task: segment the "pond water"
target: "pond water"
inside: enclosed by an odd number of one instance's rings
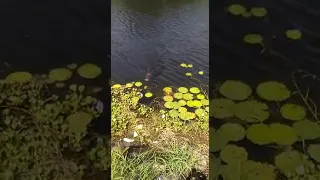
[[[181,63],[193,64],[193,71],[197,79],[204,84],[208,84],[209,58],[209,0],[175,0],[171,1],[161,0],[113,0],[111,5],[112,17],[112,28],[111,32],[112,40],[112,81],[119,83],[125,83],[135,81],[144,81],[145,76],[149,68],[154,75],[147,84],[152,87],[175,86],[199,86],[199,82],[191,79],[184,74],[190,71],[180,67]],[[197,71],[204,71],[204,75],[200,76]],[[158,88],[161,92],[163,88]]]

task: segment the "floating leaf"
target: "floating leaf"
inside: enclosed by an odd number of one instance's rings
[[[192,68],[194,66],[192,64],[188,64],[188,68]]]
[[[265,8],[261,7],[253,7],[252,9],[251,7],[250,13],[254,16],[259,17],[263,17],[267,14],[267,10]]]
[[[278,123],[274,123],[269,126],[270,130],[270,132],[272,135],[273,142],[274,142],[280,145],[291,145],[297,141],[297,135],[293,129],[293,128],[287,125]]]
[[[183,99],[188,100],[192,100],[193,98],[193,94],[187,93],[183,95]]]
[[[298,167],[304,163],[304,162],[307,158],[305,155],[295,150],[291,151],[286,151],[279,154],[275,157],[275,166],[282,171],[285,175],[290,176],[290,174],[291,174],[296,171],[296,167]]]
[[[296,40],[301,39],[302,35],[302,32],[300,30],[296,29],[289,29],[288,31],[287,29],[285,33],[286,35],[289,39]]]
[[[185,100],[179,100],[178,102],[180,106],[185,106],[187,104]]]
[[[220,153],[220,156],[223,161],[227,163],[231,163],[235,161],[237,162],[246,161],[248,158],[248,154],[245,148],[230,144],[229,144],[222,148],[222,149]]]
[[[198,94],[197,97],[200,101],[201,100],[205,99],[205,96],[202,94]]]
[[[296,122],[293,124],[293,128],[296,133],[299,137],[301,137],[305,140],[314,140],[320,137],[320,125],[317,123],[313,122],[309,120],[304,120]]]
[[[247,131],[247,139],[248,139],[252,142],[259,145],[264,145],[268,144],[272,142],[272,138],[270,134],[270,130],[268,125],[262,124],[254,124],[250,126]]]
[[[197,72],[200,74],[198,75],[203,75],[205,73],[202,71]]]
[[[201,117],[205,116],[206,112],[204,109],[199,109],[201,108],[195,110],[195,114],[199,117]]]
[[[154,95],[150,92],[147,92],[145,95],[145,97],[149,98],[153,96]]]
[[[82,77],[88,79],[94,79],[98,77],[102,72],[101,68],[94,64],[89,63],[85,63],[87,64],[84,64],[77,69],[78,74]]]
[[[209,107],[205,107],[205,109],[208,113],[209,111]]]
[[[200,108],[202,105],[201,101],[197,100],[193,100],[193,107]]]
[[[219,92],[224,96],[232,100],[244,100],[248,98],[248,96],[250,96],[252,92],[251,88],[246,84],[240,81],[230,80],[226,80],[219,88]]]
[[[133,87],[133,83],[128,83],[127,82],[126,87],[129,88]]]
[[[164,94],[171,94],[172,92],[172,88],[170,87],[166,87],[162,90],[166,93]]]
[[[249,44],[262,44],[263,40],[263,38],[260,34],[256,34],[252,33],[254,34],[248,34],[244,36],[243,41]]]
[[[235,116],[242,120],[243,120],[250,123],[259,123],[264,121],[268,119],[269,117],[268,107],[267,104],[252,100],[253,101],[245,101],[237,103],[234,107]]]
[[[229,13],[230,13],[237,16],[238,15],[240,15],[244,13],[245,11],[246,13],[246,8],[243,6],[239,4],[233,4],[229,6],[228,9]]]
[[[187,102],[187,106],[190,107],[194,107],[194,102],[192,100],[188,100]]]
[[[134,86],[135,85],[137,87],[141,87],[142,85],[142,83],[140,82],[135,82]]]
[[[120,88],[123,87],[119,84],[115,84],[111,87],[114,88]]]
[[[234,116],[234,107],[235,103],[232,100],[220,98],[218,99],[212,99],[210,105],[210,116],[220,119],[229,118]]]
[[[262,98],[266,100],[272,101],[276,101],[278,102],[283,101],[289,98],[291,94],[290,90],[283,84],[279,82],[273,81],[267,81],[269,82],[264,82],[259,84],[257,87],[257,94]]]
[[[313,144],[309,145],[308,150],[308,154],[309,152],[310,157],[317,161],[319,164],[320,162],[320,144]]]
[[[251,17],[253,15],[251,13],[246,11],[247,12],[242,13],[241,15],[246,18]]]
[[[194,119],[195,118],[195,114],[190,112],[180,112],[179,116],[181,120],[187,121],[188,120]]]
[[[185,87],[180,87],[179,86],[178,91],[182,93],[187,93],[188,91],[189,90]]]
[[[85,89],[85,85],[80,85],[78,88],[79,92],[83,92]]]
[[[244,128],[239,124],[233,123],[224,123],[219,129],[220,131],[225,137],[228,141],[238,141],[242,140],[245,136],[245,132],[246,132]]]
[[[68,64],[67,67],[69,69],[73,70],[77,68],[77,64],[73,63],[72,64]]]
[[[192,87],[192,89],[191,87],[189,91],[194,94],[196,94],[200,93],[200,89],[196,87]]]
[[[187,64],[183,63],[179,66],[186,68],[187,66]]]
[[[30,82],[32,80],[33,76],[28,72],[15,72],[13,73],[12,73],[7,76],[6,75],[5,81],[9,83],[23,83]]]
[[[173,102],[169,102],[171,101],[167,102],[163,105],[167,108],[170,109],[174,108],[173,107]]]
[[[216,157],[215,155],[211,154],[209,154],[209,167],[210,167],[209,169],[210,179],[215,180],[213,179],[218,179],[219,173],[220,175],[221,160]]]
[[[296,121],[304,119],[306,116],[306,112],[304,108],[304,107],[294,104],[289,103],[285,104],[281,107],[280,112],[283,118],[291,120]]]
[[[181,112],[187,112],[187,108],[183,107],[179,107],[178,111]]]
[[[204,106],[208,106],[209,104],[209,100],[205,99],[202,99],[201,102]]]
[[[168,112],[170,117],[175,118],[177,118],[179,116],[179,112],[176,110],[171,110]]]
[[[163,97],[164,101],[173,101],[173,97],[168,95]]]
[[[209,151],[212,152],[217,152],[222,149],[222,148],[228,144],[228,141],[223,135],[220,131],[216,131],[214,132],[210,132],[209,141]]]
[[[192,73],[188,72],[184,75],[188,76],[192,76]]]
[[[56,81],[65,81],[71,78],[72,74],[72,73],[69,69],[65,68],[55,68],[57,69],[53,69],[49,71],[49,73],[48,77],[53,80]]]
[[[174,96],[174,98],[178,99],[182,99],[183,98],[183,94],[181,93],[175,93]]]

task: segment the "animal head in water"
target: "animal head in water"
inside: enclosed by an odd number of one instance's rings
[[[145,81],[149,81],[151,76],[151,73],[149,71],[146,73],[145,80]]]

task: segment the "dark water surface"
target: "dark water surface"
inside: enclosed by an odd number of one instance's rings
[[[171,86],[184,86],[199,85],[199,82],[190,80],[185,74],[187,70],[180,67],[180,64],[184,62],[193,64],[195,72],[200,70],[204,71],[204,75],[200,76],[196,73],[196,76],[202,83],[208,84],[209,58],[209,0],[175,0],[171,1],[161,0],[113,0],[112,3],[112,65],[112,80],[118,83],[137,81],[143,81],[148,68],[152,69],[160,67],[161,70],[157,72],[157,76],[151,78],[150,84],[152,87]]]

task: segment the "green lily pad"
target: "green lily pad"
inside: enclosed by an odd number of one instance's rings
[[[272,135],[271,137],[269,126],[264,124],[254,124],[250,126],[247,131],[247,136],[246,134],[247,139],[256,144],[260,145],[264,145],[268,144],[272,142]]]
[[[320,126],[319,124],[309,120],[306,119],[301,121],[296,122],[293,124],[293,128],[296,133],[299,137],[301,137],[305,140],[314,140],[318,138],[320,138]]]
[[[209,111],[209,107],[205,107],[205,109],[208,113]]]
[[[169,94],[173,92],[172,88],[170,87],[166,87],[162,90],[166,93],[164,94]]]
[[[196,94],[200,93],[200,89],[196,87],[192,87],[192,89],[191,87],[189,91],[194,94]]]
[[[291,120],[296,121],[298,121],[304,119],[306,116],[306,112],[304,108],[304,107],[294,104],[289,103],[285,104],[281,107],[280,112],[283,118]]]
[[[264,121],[268,119],[270,114],[269,113],[267,104],[252,100],[250,101],[245,101],[237,103],[234,107],[235,116],[242,120],[243,120],[250,123],[259,123]]]
[[[84,64],[77,69],[78,74],[82,77],[88,79],[94,79],[101,75],[102,71],[101,68],[94,64],[89,63],[85,63],[87,64]]]
[[[201,94],[197,94],[197,98],[200,100],[202,100],[206,98],[205,95]]]
[[[245,131],[244,127],[239,124],[233,123],[224,123],[219,129],[220,131],[225,137],[228,141],[238,141],[242,140],[245,136],[246,131]]]
[[[219,178],[218,177],[220,173],[220,168],[222,165],[220,158],[218,158],[213,154],[209,154],[209,167],[210,167],[209,169],[210,179],[214,180]]]
[[[189,93],[185,93],[187,94],[183,94],[183,99],[188,100],[192,100],[194,98],[193,94]]]
[[[175,118],[177,118],[179,116],[179,112],[176,110],[171,110],[168,112],[170,117]]]
[[[54,85],[58,88],[63,88],[65,85],[65,83],[59,82]]]
[[[293,128],[290,126],[283,124],[278,123],[274,123],[270,125],[269,124],[270,132],[272,135],[273,142],[274,142],[280,145],[291,145],[297,141],[298,137]]]
[[[261,7],[255,7],[251,8],[250,12],[253,16],[258,17],[263,17],[267,15],[267,10],[265,8]]]
[[[55,68],[57,69],[53,69],[49,71],[49,76],[48,74],[49,79],[56,81],[65,81],[71,78],[72,74],[72,73],[69,69],[65,68]]]
[[[177,99],[182,99],[183,98],[183,94],[178,92],[179,93],[176,93],[172,96]]]
[[[203,75],[205,73],[203,71],[199,71],[198,73],[199,75]]]
[[[72,114],[67,117],[67,120],[69,124],[71,131],[77,133],[82,133],[86,132],[87,128],[87,126],[91,121],[93,117],[89,114],[84,112],[77,112],[79,113]]]
[[[271,101],[276,101],[278,102],[283,101],[287,99],[291,96],[291,93],[289,89],[283,84],[279,82],[273,81],[267,81],[269,82],[265,82],[261,83],[258,85],[256,90],[258,95],[263,99]]]
[[[209,100],[205,99],[202,99],[201,102],[204,106],[208,106],[209,104]]]
[[[216,99],[212,99],[210,105],[210,116],[220,119],[222,119],[229,118],[234,116],[234,109],[235,103],[231,100],[229,99],[220,98]]]
[[[154,95],[150,92],[147,92],[145,95],[145,97],[149,98],[153,96]]]
[[[229,144],[222,148],[222,149],[220,153],[220,156],[222,160],[226,163],[231,163],[235,161],[239,162],[244,161],[246,161],[248,158],[248,154],[245,148],[230,144]]]
[[[202,105],[201,101],[197,100],[193,100],[193,107],[200,108]]]
[[[136,82],[133,84],[137,87],[141,87],[142,85],[142,83],[140,82]]]
[[[190,112],[180,112],[179,116],[181,120],[187,121],[195,118],[195,114]]]
[[[189,67],[187,68],[192,68],[194,66],[191,64],[186,65]]]
[[[192,73],[188,72],[184,75],[188,76],[192,76]]]
[[[245,12],[246,12],[246,8],[243,6],[239,4],[233,4],[228,7],[228,12],[232,14],[238,16],[236,15],[240,15]]]
[[[184,100],[179,100],[178,102],[180,106],[184,106],[188,103]]]
[[[172,102],[172,108],[174,109],[178,109],[182,106],[177,102]]]
[[[178,111],[181,112],[187,112],[187,108],[183,107],[179,107]]]
[[[296,168],[302,165],[307,158],[305,155],[295,150],[291,150],[293,151],[286,151],[279,154],[275,157],[275,166],[280,170],[286,175],[291,176],[289,175],[296,171]]]
[[[309,144],[308,151],[308,152],[311,158],[312,158],[319,163],[320,163],[320,144],[311,144],[310,146]]]
[[[288,31],[287,29],[285,33],[286,35],[289,39],[296,40],[301,39],[302,35],[302,32],[300,30],[296,29],[289,29]]]
[[[195,114],[199,117],[204,117],[206,113],[207,112],[203,109],[199,109],[201,108],[195,110]]]
[[[129,88],[133,87],[133,83],[128,83],[127,82],[126,87]]]
[[[190,100],[188,101],[187,102],[187,106],[190,107],[194,107],[194,101]]]
[[[174,102],[167,101],[169,102],[165,102],[164,106],[169,109],[172,109],[174,104],[172,103]]]
[[[262,44],[263,42],[263,37],[259,34],[251,33],[253,34],[248,34],[244,36],[243,40],[245,43],[252,44]]]
[[[187,66],[187,64],[183,63],[179,66],[186,68]]]
[[[31,74],[28,72],[14,72],[12,73],[7,76],[6,75],[5,81],[9,83],[23,83],[30,82],[33,78],[32,74]]]
[[[214,132],[210,132],[209,141],[209,151],[212,152],[217,152],[219,151],[228,144],[228,141],[223,135],[220,131],[216,131]]]
[[[232,100],[244,100],[248,98],[251,95],[252,91],[250,87],[246,84],[240,81],[231,80],[227,80],[220,86],[219,91],[222,95]]]
[[[185,87],[180,87],[179,86],[178,91],[182,93],[187,93],[188,91],[189,90]]]
[[[168,95],[166,96],[164,96],[163,99],[165,101],[173,101],[173,97]]]

